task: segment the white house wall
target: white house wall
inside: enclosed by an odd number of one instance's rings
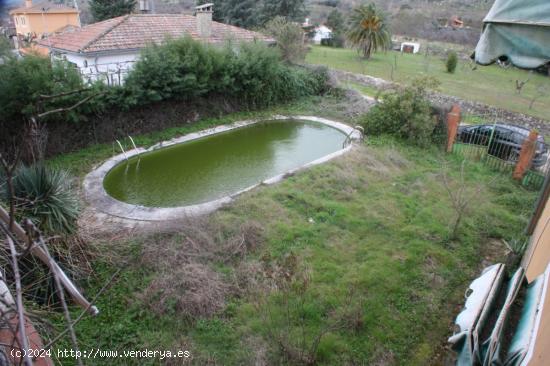
[[[332,32],[328,27],[324,26],[320,26],[315,29],[315,33],[313,39],[313,40],[315,44],[320,44],[322,39],[325,39],[332,38]]]
[[[90,82],[100,80],[110,85],[118,85],[122,84],[132,67],[139,57],[139,52],[131,53],[108,55],[89,56],[81,54],[68,53],[63,55],[67,61],[76,65],[85,81]]]

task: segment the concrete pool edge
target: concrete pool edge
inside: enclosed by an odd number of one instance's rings
[[[189,134],[156,144],[147,149],[139,148],[114,156],[103,163],[86,176],[83,183],[84,198],[91,206],[103,213],[121,218],[139,221],[161,221],[174,220],[206,214],[214,211],[233,200],[236,196],[262,185],[269,185],[279,182],[287,176],[303,169],[326,162],[347,152],[352,148],[351,144],[340,150],[278,175],[260,182],[228,196],[200,204],[178,207],[160,208],[135,205],[116,200],[107,193],[104,187],[103,182],[109,171],[117,165],[124,162],[128,158],[159,149],[216,134],[251,125],[265,120],[287,120],[291,119],[309,121],[325,124],[339,130],[353,139],[360,138],[360,132],[343,123],[313,116],[287,116],[277,115],[265,118],[240,121],[227,125],[223,125]]]

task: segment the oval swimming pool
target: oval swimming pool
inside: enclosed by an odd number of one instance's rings
[[[148,207],[173,207],[195,205],[232,195],[267,179],[297,168],[342,149],[346,135],[340,130],[325,124],[310,121],[285,119],[259,122],[254,124],[141,154],[117,165],[107,173],[103,182],[104,189],[111,197],[126,203]]]

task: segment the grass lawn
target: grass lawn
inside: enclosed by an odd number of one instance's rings
[[[370,60],[366,61],[360,58],[355,50],[313,46],[306,58],[307,63],[324,65],[337,69],[374,76],[388,80],[392,80],[392,67],[394,68],[393,80],[402,83],[422,75],[428,75],[436,77],[441,83],[440,91],[445,94],[456,96],[468,100],[475,101],[548,120],[550,113],[550,78],[537,74],[514,68],[504,69],[494,65],[490,66],[478,66],[476,70],[472,70],[468,61],[459,60],[455,75],[446,72],[443,58],[432,56],[427,58],[421,54],[403,54],[392,51],[374,54]],[[546,86],[545,96],[536,100],[531,110],[529,106],[533,97],[539,94],[538,87]],[[521,81],[529,79],[520,95],[516,93],[515,83],[517,79]]]
[[[479,273],[482,260],[502,260],[503,246],[498,240],[521,236],[530,215],[535,194],[522,189],[505,176],[498,177],[484,166],[473,162],[465,164],[467,193],[471,194],[481,185],[481,193],[474,200],[455,241],[449,238],[449,226],[454,214],[441,177],[443,166],[448,167],[451,184],[457,188],[461,159],[455,155],[445,155],[438,148],[419,149],[388,138],[370,138],[345,156],[292,176],[277,185],[261,187],[241,196],[228,206],[205,218],[184,221],[173,231],[97,238],[90,243],[96,255],[91,276],[81,283],[90,298],[121,267],[120,275],[96,303],[101,312],[97,318],[86,318],[75,327],[82,348],[124,349],[189,350],[197,364],[243,365],[252,364],[305,364],[313,360],[322,365],[375,363],[405,365],[442,364],[443,345],[452,331],[451,325],[461,306],[466,285]],[[54,164],[75,168],[79,159],[88,168],[94,159],[84,151],[56,159]],[[159,364],[158,360],[117,359],[87,359],[85,364]],[[313,100],[306,104],[290,106],[291,111],[319,114],[325,100]],[[58,348],[70,347],[67,339]],[[221,122],[212,119],[205,127]]]

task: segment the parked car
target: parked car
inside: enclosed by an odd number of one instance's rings
[[[483,146],[488,146],[488,154],[510,162],[516,162],[519,156],[523,142],[528,136],[530,132],[528,129],[518,126],[503,124],[496,124],[494,125],[465,125],[459,126],[457,137],[458,142]],[[548,149],[543,137],[539,135],[537,143],[535,155],[533,159],[533,166],[537,168],[546,164],[548,157]]]

